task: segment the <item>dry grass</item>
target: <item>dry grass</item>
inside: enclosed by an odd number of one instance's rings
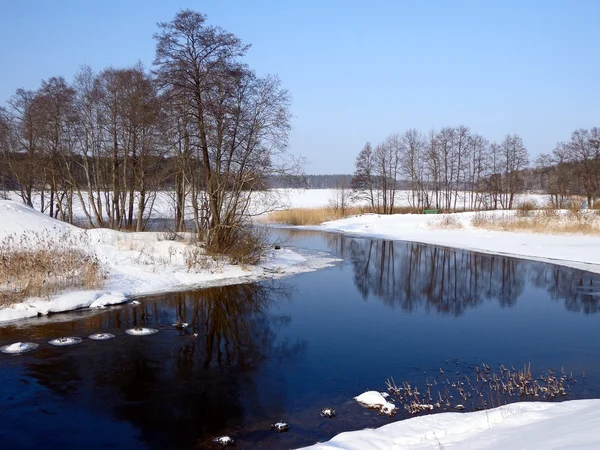
[[[432,223],[431,222],[431,227],[436,228],[459,229],[463,228],[462,224],[456,215],[450,214],[444,214]]]
[[[106,276],[97,257],[89,254],[83,250],[90,244],[84,234],[76,236],[67,233],[55,238],[48,233],[26,233],[20,236],[10,235],[0,242],[0,306],[4,306],[18,302],[28,297],[45,297],[66,290],[80,288],[92,289],[100,286]]]
[[[576,210],[562,211],[551,209],[543,209],[545,210],[529,211],[525,212],[520,210],[514,212],[507,212],[501,215],[483,212],[476,214],[472,221],[473,227],[502,231],[526,232],[546,234],[571,234],[600,236],[600,216],[597,211],[589,210]]]
[[[297,226],[316,225],[329,221],[340,219],[355,214],[360,214],[360,208],[352,207],[346,209],[346,214],[342,214],[341,208],[339,209],[328,207],[322,208],[302,208],[278,211],[273,212],[267,217],[267,222],[278,223]]]
[[[369,213],[378,213],[369,207],[363,206],[354,206],[352,207],[347,207],[343,209],[330,207],[312,208],[299,208],[272,212],[267,218],[267,222],[298,226],[318,225],[324,222],[341,219],[357,215]],[[396,207],[393,214],[405,214],[415,212],[411,207]]]

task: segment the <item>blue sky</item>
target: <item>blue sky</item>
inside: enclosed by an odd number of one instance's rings
[[[501,140],[506,133],[520,133],[532,157],[552,150],[557,141],[568,139],[573,129],[600,126],[600,1],[430,1],[238,0],[170,1],[104,0],[0,0],[0,103],[8,99],[17,88],[36,89],[43,79],[60,74],[69,80],[83,63],[99,71],[106,66],[125,67],[140,61],[150,68],[154,55],[153,35],[158,21],[169,21],[183,7],[206,13],[210,24],[219,25],[252,45],[246,60],[259,74],[277,73],[292,96],[293,129],[290,138],[290,151],[308,157],[307,173],[352,173],[356,156],[366,141],[378,143],[391,133],[414,127],[424,132],[446,126],[464,125],[491,140]]]

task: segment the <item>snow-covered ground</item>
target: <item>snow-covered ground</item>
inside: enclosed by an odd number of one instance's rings
[[[355,450],[480,449],[539,449],[547,450],[570,449],[600,449],[600,437],[596,431],[600,425],[600,400],[574,400],[560,403],[527,402],[515,403],[488,410],[465,413],[443,413],[411,418],[386,425],[377,429],[369,429],[339,434],[329,441],[304,448],[303,450],[330,450],[334,449]]]
[[[84,230],[53,219],[18,202],[0,200],[0,242],[11,234],[17,238],[25,233],[43,233],[51,238],[62,239],[68,235],[73,241],[86,242],[86,251],[98,257],[108,275],[102,289],[69,292],[44,298],[31,298],[17,304],[0,308],[0,323],[52,313],[84,308],[99,308],[125,302],[132,296],[168,291],[253,281],[268,278],[275,278],[312,270],[332,264],[335,260],[324,254],[302,255],[289,249],[270,250],[265,259],[258,266],[246,267],[232,265],[220,260],[207,259],[205,265],[197,269],[187,269],[186,260],[189,252],[197,251],[189,244],[164,239],[164,233],[127,233],[104,229]]]

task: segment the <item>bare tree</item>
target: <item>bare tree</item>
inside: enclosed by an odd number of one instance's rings
[[[503,181],[503,186],[501,199],[504,209],[513,209],[515,195],[522,190],[522,180],[520,172],[529,164],[527,151],[523,144],[521,137],[516,134],[512,135],[507,135],[501,145],[502,157]]]
[[[424,136],[417,129],[411,129],[402,134],[402,141],[400,151],[400,159],[401,173],[410,183],[410,194],[408,199],[411,206],[418,210],[430,207],[430,200],[426,186],[426,157],[425,153],[427,144]]]
[[[579,129],[573,132],[570,141],[563,146],[568,155],[570,162],[573,163],[576,170],[576,175],[579,182],[582,193],[586,196],[588,205],[592,208],[600,186],[600,141],[598,128],[595,128],[591,131],[584,129]]]
[[[355,163],[355,170],[353,178],[351,182],[351,187],[354,193],[354,198],[358,200],[366,200],[374,212],[376,209],[376,192],[377,188],[374,164],[373,148],[370,142],[367,142],[357,156]]]
[[[32,207],[36,188],[43,192],[44,184],[40,161],[42,157],[41,142],[41,131],[43,127],[40,101],[36,92],[18,89],[9,102],[10,110],[10,123],[14,138],[14,146],[5,159],[19,186],[19,191],[22,201]],[[41,201],[41,211],[45,207],[42,196]]]
[[[346,215],[347,209],[351,202],[349,184],[345,178],[340,178],[336,183],[336,187],[334,191],[333,196],[329,202],[330,205],[334,210],[339,211],[341,215]]]
[[[216,27],[205,25],[205,15],[189,10],[183,10],[171,22],[159,24],[160,31],[155,36],[157,74],[162,87],[175,95],[185,98],[193,124],[194,139],[189,140],[201,163],[201,176],[195,184],[196,199],[201,198],[201,202],[191,199],[196,213],[206,204],[207,242],[214,251],[226,251],[235,243],[240,224],[249,212],[250,192],[264,186],[264,176],[288,168],[282,157],[287,144],[289,125],[289,96],[276,77],[259,78],[239,61],[248,48],[234,35]]]
[[[536,165],[538,170],[545,179],[542,185],[548,186],[548,193],[550,197],[552,205],[557,208],[562,208],[566,207],[570,192],[573,178],[573,170],[572,165],[568,161],[568,152],[564,143],[559,143],[551,154],[543,154],[538,157],[536,161]]]

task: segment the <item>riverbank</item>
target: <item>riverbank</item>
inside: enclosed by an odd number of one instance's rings
[[[339,434],[327,442],[303,448],[302,450],[382,450],[405,449],[417,450],[434,449],[477,449],[481,450],[520,449],[590,449],[599,447],[600,439],[595,431],[600,424],[600,400],[573,400],[559,403],[528,402],[514,403],[488,410],[465,413],[442,413],[412,418],[392,423],[376,429],[369,429]]]
[[[85,230],[51,218],[18,202],[0,200],[0,242],[10,238],[13,247],[18,247],[22,236],[45,236],[38,242],[48,245],[68,238],[89,255],[97,258],[105,274],[105,279],[100,289],[91,289],[72,288],[69,292],[51,293],[42,296],[29,298],[0,308],[0,323],[83,308],[101,308],[129,301],[133,297],[168,291],[194,289],[218,285],[242,283],[281,277],[317,269],[332,264],[335,260],[324,254],[302,255],[289,249],[271,249],[259,265],[244,267],[230,264],[223,258],[206,257],[199,246],[176,240],[160,232],[127,233],[104,229]]]
[[[552,263],[596,273],[600,273],[600,237],[591,235],[562,234],[498,231],[475,227],[472,222],[478,213],[468,212],[464,213],[432,215],[414,214],[390,215],[366,214],[324,223],[318,226],[303,227],[302,228],[342,233],[354,236],[374,237],[383,239],[408,241],[494,254]],[[499,220],[508,213],[502,211],[487,211],[485,216],[492,219],[496,215]]]

